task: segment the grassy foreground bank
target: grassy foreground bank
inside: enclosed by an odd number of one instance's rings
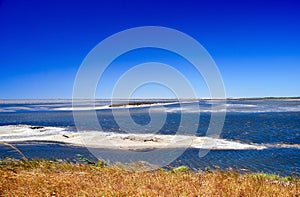
[[[163,170],[149,171],[131,171],[125,170],[126,167],[120,165],[106,166],[101,163],[91,164],[74,164],[66,162],[56,162],[45,160],[39,160],[19,161],[10,159],[0,161],[0,196],[280,196],[300,196],[300,180],[290,177],[281,177],[261,173],[257,174],[242,174],[235,172],[188,172],[185,167],[172,170],[167,172]]]

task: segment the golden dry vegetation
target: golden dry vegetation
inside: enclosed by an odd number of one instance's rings
[[[105,166],[101,163],[91,164],[74,164],[66,162],[56,162],[45,160],[31,160],[27,161],[7,160],[2,160],[0,163],[0,196],[231,196],[274,196],[278,197],[285,196],[300,196],[300,180],[292,177],[281,177],[274,175],[264,174],[260,173],[256,174],[251,173],[245,174],[231,171],[225,172],[191,172],[181,168],[166,172],[165,170],[145,171],[129,171],[124,169],[121,165]]]

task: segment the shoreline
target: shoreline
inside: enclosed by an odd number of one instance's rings
[[[289,157],[295,157],[300,154],[299,149],[295,149],[291,152],[289,148],[273,148],[261,150],[238,150],[234,151],[226,150],[210,150],[208,154],[203,157],[198,157],[199,149],[189,148],[184,150],[183,154],[165,167],[175,167],[183,165],[187,166],[192,170],[196,171],[207,168],[212,169],[219,169],[224,170],[229,169],[233,169],[241,172],[245,170],[253,173],[260,172],[276,174],[283,176],[300,176],[300,169],[292,165],[288,166],[272,165],[273,162],[272,157],[280,160]],[[57,160],[55,159],[70,161],[76,161],[79,155],[91,161],[96,161],[98,160],[86,147],[78,146],[66,143],[62,143],[50,141],[29,141],[25,142],[15,142],[10,144],[16,147],[24,154],[27,159],[44,159]],[[0,158],[4,159],[7,158],[23,159],[20,154],[10,147],[0,143]],[[115,150],[102,148],[100,149],[95,149],[104,157],[113,153],[122,156],[129,150]],[[231,157],[230,163],[223,159],[223,158]],[[148,150],[145,149],[141,150],[130,150],[133,151],[152,151],[152,149]],[[194,158],[194,162],[190,162],[185,158]],[[120,161],[109,161],[113,163],[117,163]],[[263,163],[265,165],[258,166]],[[258,154],[260,158],[257,158]],[[249,158],[251,161],[249,164]],[[243,164],[247,163],[247,165]]]

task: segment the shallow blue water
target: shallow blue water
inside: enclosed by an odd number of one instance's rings
[[[175,161],[170,165],[187,165],[194,169],[218,166],[223,169],[227,168],[242,169],[275,173],[283,175],[300,175],[300,100],[228,100],[226,103],[227,110],[225,122],[220,137],[246,143],[250,143],[275,145],[263,150],[212,150],[204,157],[198,157],[198,149],[189,149]],[[2,101],[0,105],[0,126],[9,125],[16,125],[20,124],[42,126],[66,127],[76,132],[72,111],[67,108],[71,107],[71,101],[61,101]],[[178,129],[182,113],[200,113],[199,126],[195,135],[201,136],[205,136],[212,112],[211,106],[212,102],[208,100],[199,102],[200,111],[196,111],[187,104],[182,109],[178,103],[170,104],[163,106],[167,113],[167,118],[165,123],[159,131],[162,134],[175,134]],[[44,144],[29,146],[18,144],[19,148],[29,157],[50,158],[74,158],[77,153],[84,154],[91,156],[87,150],[81,149],[72,150],[57,144],[48,145]],[[110,109],[103,108],[97,111],[98,119],[104,131],[121,132],[126,132],[119,128],[114,118]],[[150,122],[149,107],[144,107],[140,107],[130,109],[131,116],[135,122],[141,125],[145,125]],[[100,129],[89,123],[89,115],[87,111],[80,111],[79,114],[87,120],[85,129],[88,130]],[[0,156],[14,154],[6,147],[0,146]],[[108,105],[109,101],[97,101],[97,105],[102,106]],[[287,147],[283,145],[296,145]],[[220,110],[225,106],[220,106]],[[122,118],[122,110],[120,110],[121,116]],[[57,150],[55,154],[53,148]]]

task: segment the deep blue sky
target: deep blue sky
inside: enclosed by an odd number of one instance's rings
[[[53,0],[0,0],[0,99],[7,98],[71,98],[73,85],[77,70],[85,56],[94,46],[107,37],[122,30],[133,27],[153,25],[170,27],[188,34],[198,40],[208,51],[214,59],[222,74],[228,97],[292,96],[300,96],[300,4],[298,0],[293,1],[285,0],[280,1],[220,0],[180,0],[157,0],[121,1],[109,0],[105,1]],[[141,91],[139,96],[157,96],[153,92],[160,93],[153,87],[145,91]],[[130,64],[130,58],[134,62],[134,55],[129,55],[125,61]],[[188,72],[187,77],[193,79],[193,74]]]

